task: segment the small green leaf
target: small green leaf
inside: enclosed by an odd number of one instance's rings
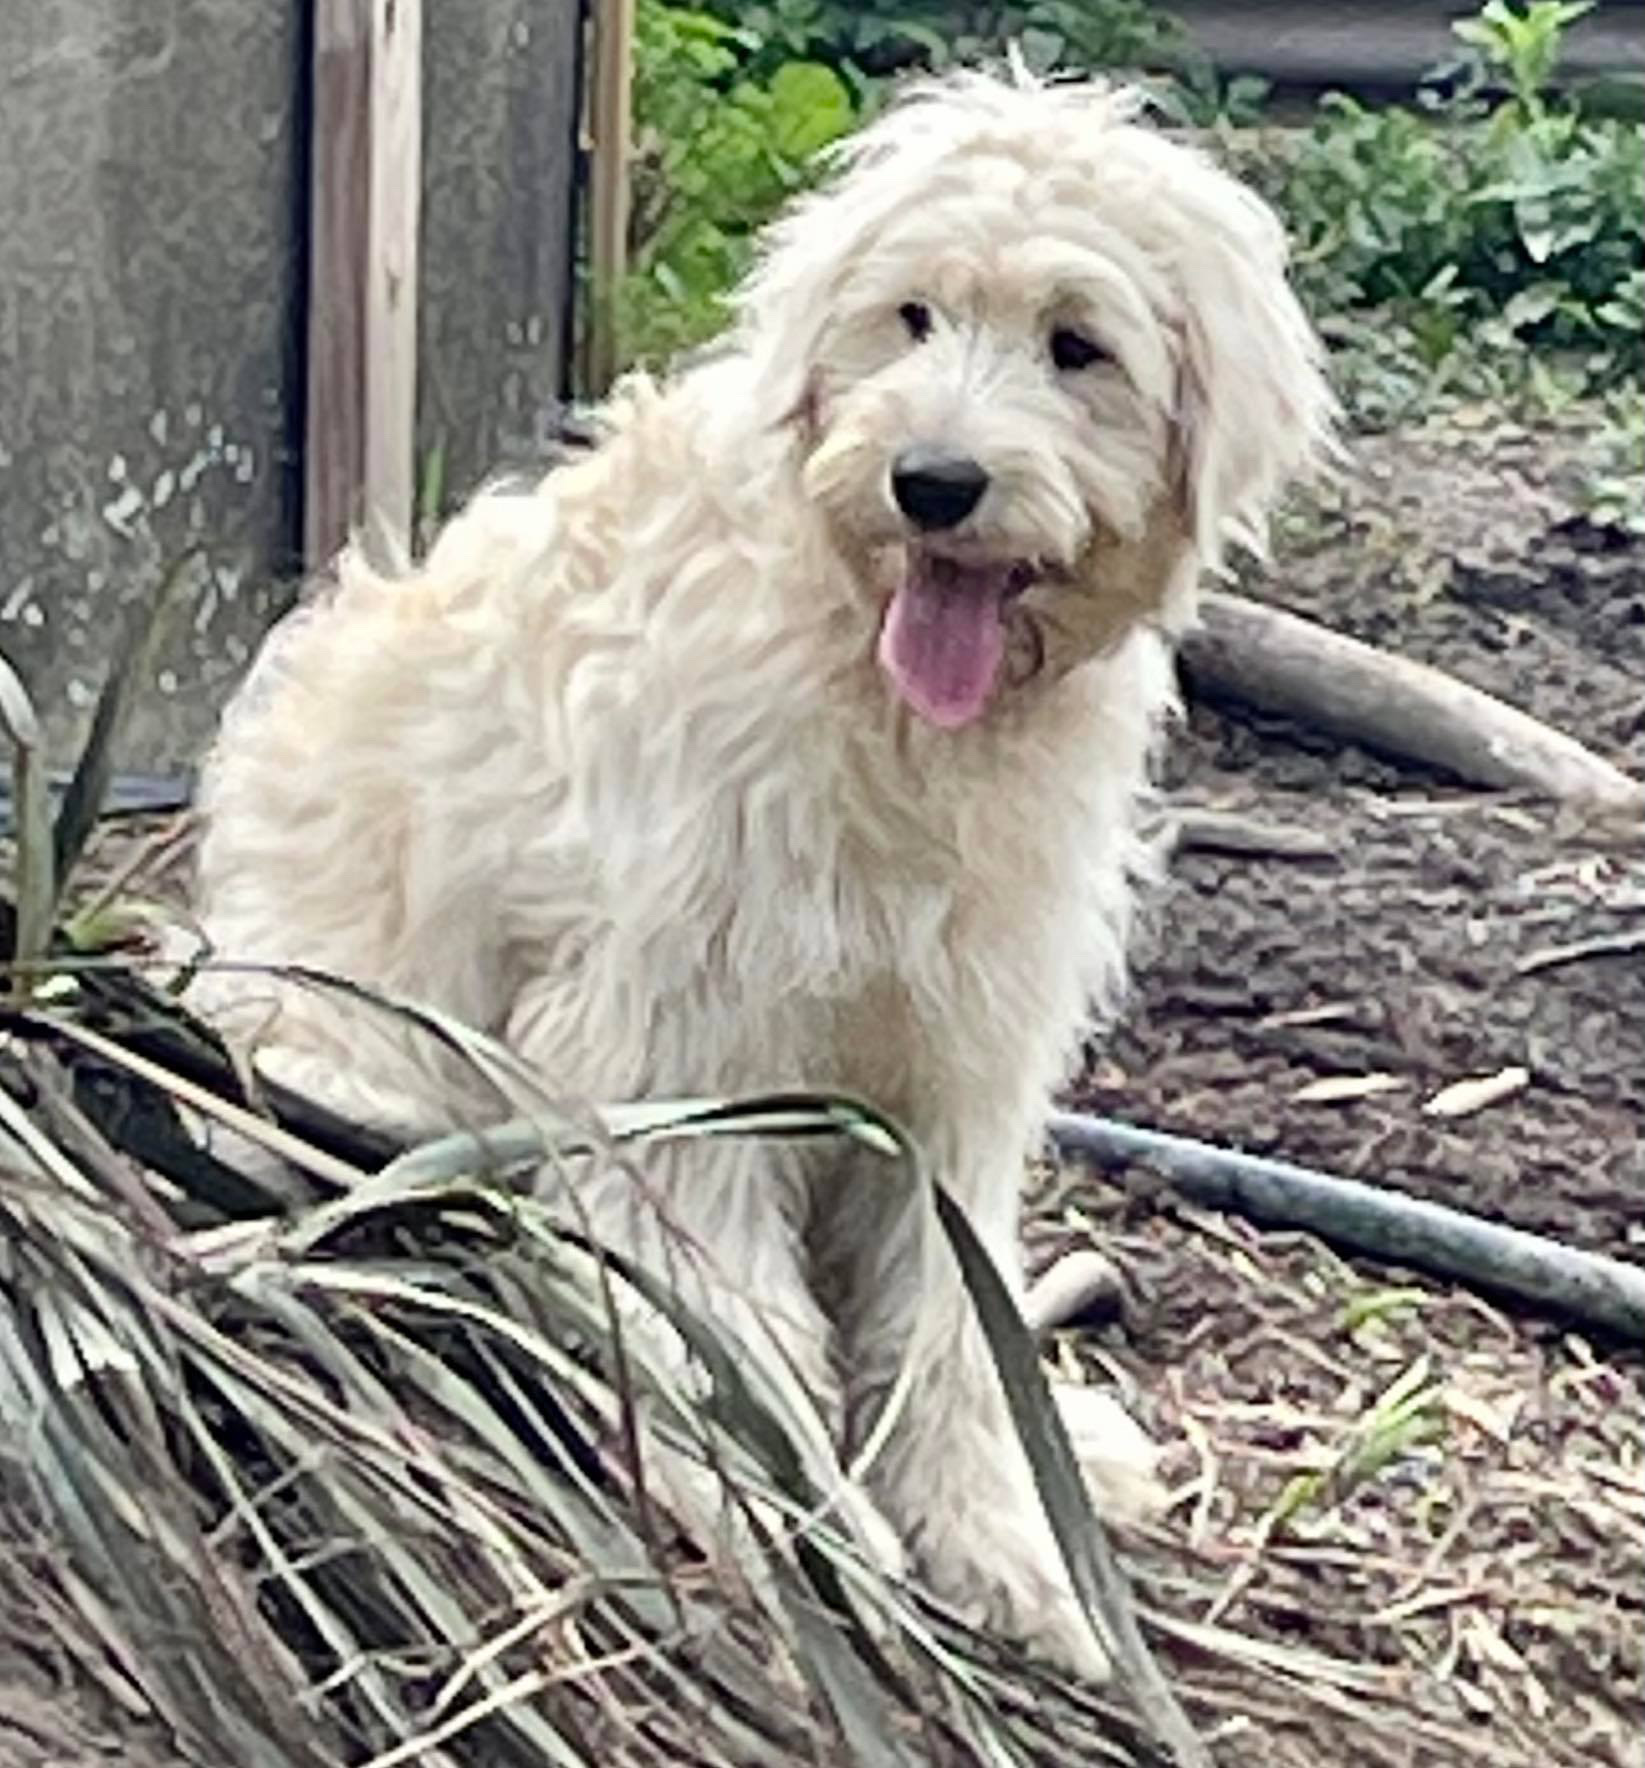
[[[1381,1289],[1351,1299],[1343,1309],[1343,1325],[1345,1330],[1352,1333],[1371,1323],[1397,1315],[1403,1315],[1420,1307],[1428,1299],[1425,1291],[1408,1287]]]
[[[854,117],[850,96],[841,79],[830,69],[818,63],[786,62],[770,80],[770,145],[779,156],[792,162],[805,162],[848,130]]]

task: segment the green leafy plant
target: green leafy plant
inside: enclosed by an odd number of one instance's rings
[[[712,336],[724,322],[723,296],[748,263],[752,237],[779,206],[814,176],[816,154],[873,111],[890,73],[916,67],[941,68],[1002,53],[1013,42],[1038,72],[1067,68],[1164,68],[1183,53],[1180,29],[1145,0],[1032,0],[1023,5],[954,7],[935,0],[857,7],[834,0],[776,0],[749,6],[714,0],[694,9],[640,0],[636,24],[634,103],[638,146],[632,185],[629,275],[619,297],[620,350],[625,363],[665,361]],[[1174,101],[1184,120],[1250,116],[1258,92],[1251,82],[1220,83],[1202,67]]]
[[[1432,1443],[1443,1435],[1443,1383],[1433,1380],[1426,1355],[1402,1372],[1343,1436],[1324,1465],[1298,1474],[1287,1482],[1260,1524],[1265,1537],[1286,1528],[1311,1510],[1341,1503],[1385,1468],[1416,1449]]]
[[[770,0],[746,6],[735,0],[708,0],[709,10],[761,38],[757,69],[774,58],[815,57],[843,70],[858,84],[913,67],[939,69],[1002,54],[1007,44],[1015,43],[1031,66],[1042,72],[1060,68],[1162,69],[1184,49],[1184,35],[1175,20],[1148,0],[1006,0],[1005,4],[954,3],[948,0],[875,0],[859,5],[847,0]]]
[[[709,337],[723,322],[722,294],[747,264],[753,232],[812,175],[813,153],[873,112],[890,69],[976,59],[1015,42],[1034,68],[1154,68],[1148,83],[1169,123],[1218,129],[1225,151],[1289,221],[1301,294],[1333,343],[1351,410],[1366,423],[1391,423],[1448,394],[1563,400],[1608,380],[1645,373],[1638,279],[1645,273],[1645,207],[1637,200],[1644,136],[1636,119],[1588,108],[1583,91],[1556,85],[1565,31],[1587,10],[1583,0],[1538,0],[1524,9],[1496,0],[1457,26],[1462,57],[1415,107],[1369,107],[1344,95],[1327,96],[1306,129],[1261,128],[1262,83],[1224,80],[1189,53],[1169,16],[1134,0],[1088,5],[1056,0],[987,7],[909,0],[857,9],[838,0],[705,0],[699,11],[641,0],[636,95],[642,147],[635,183],[632,273],[621,299],[626,358],[659,362]]]
[[[1457,30],[1469,47],[1455,91],[1428,90],[1422,110],[1372,109],[1339,94],[1324,99],[1304,139],[1276,148],[1270,131],[1243,167],[1286,214],[1296,244],[1299,281],[1309,307],[1354,348],[1346,357],[1351,401],[1362,416],[1395,417],[1451,388],[1512,394],[1569,390],[1645,369],[1645,341],[1626,294],[1645,263],[1645,210],[1638,198],[1643,136],[1634,122],[1587,113],[1579,95],[1561,95],[1554,86],[1563,33],[1586,6],[1541,0],[1522,13],[1494,0]],[[1352,317],[1375,312],[1380,335],[1372,338]]]
[[[637,137],[630,229],[630,272],[619,299],[621,348],[625,361],[660,362],[712,336],[725,319],[722,297],[748,261],[753,235],[784,200],[806,182],[818,151],[849,130],[857,117],[854,99],[837,72],[818,62],[786,58],[754,72],[765,41],[752,29],[735,27],[710,14],[641,0],[637,16],[634,97]]]
[[[1476,17],[1453,22],[1452,29],[1457,38],[1476,52],[1485,66],[1507,76],[1520,121],[1530,123],[1546,114],[1547,93],[1559,59],[1564,35],[1570,25],[1592,10],[1594,0],[1535,0],[1521,13],[1505,0],[1488,0]]]

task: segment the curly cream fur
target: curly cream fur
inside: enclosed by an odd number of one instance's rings
[[[1261,203],[1198,155],[1148,130],[1125,93],[972,75],[919,87],[845,148],[832,181],[776,226],[720,353],[662,385],[631,379],[608,405],[600,447],[525,492],[483,492],[449,525],[420,569],[391,580],[347,553],[329,592],[281,626],[226,720],[205,780],[200,914],[221,956],[329,968],[498,1033],[557,1094],[605,1099],[827,1085],[868,1095],[908,1124],[1014,1284],[1021,1165],[1092,1012],[1113,1009],[1121,987],[1148,757],[1173,693],[1169,641],[1228,538],[1256,542],[1277,487],[1324,442],[1329,411],[1314,340],[1285,282],[1281,231]],[[1103,1664],[1063,1576],[960,1290],[883,1178],[823,1157],[727,1147],[661,1155],[644,1168],[646,1195],[613,1176],[586,1199],[600,1227],[644,1257],[665,1258],[663,1219],[683,1240],[704,1301],[771,1335],[824,1400],[817,1467],[854,1444],[918,1328],[913,1398],[850,1507],[875,1550],[895,1563],[899,1540],[936,1591],[1093,1673]],[[956,730],[924,723],[892,690],[874,655],[881,614],[915,543],[886,486],[898,450],[933,438],[983,463],[990,489],[950,542],[968,559],[1029,561],[1037,577],[1013,617],[1014,658],[981,717]],[[222,976],[201,987],[273,1073],[404,1129],[429,1128],[495,1107],[434,1059],[398,1048],[333,1002]],[[1146,1449],[1125,1421],[1086,1406],[1095,1478],[1115,1500],[1146,1481]],[[1051,366],[1046,337],[1074,326],[1110,358],[1071,375]],[[915,300],[930,310],[929,336],[915,343],[898,309]]]

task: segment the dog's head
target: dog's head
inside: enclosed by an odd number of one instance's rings
[[[1115,641],[1131,623],[1187,598],[1199,566],[1218,564],[1227,538],[1260,544],[1265,514],[1282,481],[1323,445],[1331,411],[1316,340],[1286,281],[1283,233],[1264,203],[1196,152],[1141,125],[1136,96],[1093,84],[1040,85],[1019,74],[1010,79],[974,74],[918,85],[841,150],[833,181],[778,223],[740,299],[741,335],[770,418],[797,434],[805,488],[880,614],[879,658],[904,699],[931,722],[952,727],[976,720],[1020,678],[1052,679]]]

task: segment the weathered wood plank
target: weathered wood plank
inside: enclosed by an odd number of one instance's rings
[[[365,406],[364,511],[368,532],[392,553],[409,548],[416,485],[415,439],[417,384],[418,255],[421,197],[422,90],[422,0],[373,0],[371,46],[370,193],[365,282]]]
[[[308,567],[323,566],[358,523],[375,549],[393,556],[408,544],[415,496],[418,252],[421,176],[421,0],[316,0],[314,67],[304,541]]]
[[[629,199],[629,167],[632,133],[631,95],[635,0],[597,0],[589,117],[593,144],[590,178],[590,309],[585,366],[585,391],[598,395],[608,387],[616,369],[618,350],[616,292],[626,266]]]
[[[143,27],[111,31],[105,0],[55,0],[8,8],[0,128],[0,648],[29,682],[59,767],[76,752],[129,605],[149,595],[181,554],[200,553],[194,603],[165,644],[118,756],[119,767],[163,775],[193,764],[227,693],[271,622],[290,606],[301,570],[325,563],[363,513],[366,414],[364,273],[370,192],[372,0],[176,0],[125,8]],[[421,451],[439,448],[454,499],[499,467],[537,465],[558,431],[565,382],[581,20],[579,0],[424,0],[416,393]]]
[[[365,242],[368,236],[371,187],[371,0],[316,0],[314,18],[310,159],[310,264],[308,293],[303,546],[305,567],[317,570],[339,550],[359,512],[359,496],[365,473]]]

